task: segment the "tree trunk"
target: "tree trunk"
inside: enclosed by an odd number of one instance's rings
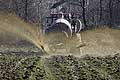
[[[15,8],[15,13],[19,15],[20,16],[19,12],[18,5],[16,0],[12,1],[14,2]]]
[[[113,15],[112,17],[113,14],[112,5],[113,7],[112,0],[109,0],[109,17],[110,15],[109,25],[112,26],[112,23],[114,22],[113,19]]]
[[[86,11],[85,4],[85,0],[83,0],[83,4],[82,8],[83,12],[82,10],[83,21],[86,28],[88,28],[86,20]]]
[[[102,6],[102,1],[104,0],[100,0],[100,18],[99,22],[103,21],[102,20],[102,9],[103,11]]]
[[[24,18],[26,22],[28,19],[27,20],[28,13],[27,8],[28,10],[28,0],[25,0],[25,14]]]

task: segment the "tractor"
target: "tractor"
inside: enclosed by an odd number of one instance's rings
[[[58,13],[51,13],[49,17],[46,17],[46,24],[43,29],[44,33],[47,34],[51,33],[55,33],[59,32],[60,33],[64,33],[64,35],[68,38],[70,38],[75,34],[80,32],[82,28],[82,24],[80,20],[79,19],[79,15],[78,14],[66,13],[60,12]]]
[[[76,41],[75,41],[76,40],[77,40],[77,39],[73,37],[75,35],[80,32],[82,28],[82,24],[80,20],[79,19],[79,14],[67,13],[60,12],[58,13],[51,13],[49,17],[46,17],[45,27],[44,25],[43,30],[43,31],[45,35],[49,36],[48,39],[45,40],[48,40],[48,44],[47,44],[49,48],[52,52],[56,52],[57,50],[59,51],[63,51],[67,50],[65,51],[70,51],[70,50],[77,44],[73,45],[72,41],[71,42],[69,41],[72,40],[71,38],[74,38],[75,40],[73,41],[74,42],[78,42]],[[59,33],[62,33],[62,35],[60,34],[59,36]],[[52,34],[52,38],[51,36],[50,34]],[[70,48],[71,45],[72,48]],[[68,49],[69,47],[69,50]]]

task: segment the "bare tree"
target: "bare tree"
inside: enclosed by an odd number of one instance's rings
[[[103,11],[102,6],[102,1],[104,0],[100,0],[100,18],[99,22],[101,22],[102,18],[102,9]]]
[[[26,22],[28,20],[27,16],[28,18],[28,0],[25,0],[24,4],[25,8],[24,6],[25,10],[24,9],[25,13],[25,15],[24,18]]]
[[[27,11],[28,7],[28,0],[13,0],[15,10],[16,14],[17,14],[21,17],[26,21],[29,19],[27,19],[28,15],[28,9]]]
[[[112,7],[113,5],[112,0],[109,0],[109,14],[110,18],[109,25],[112,26],[113,19],[113,15],[112,17],[113,14],[113,10],[112,12],[113,9]]]

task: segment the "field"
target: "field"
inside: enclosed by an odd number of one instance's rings
[[[72,56],[74,55],[62,56],[60,55],[54,56],[47,58],[43,58],[40,56],[35,57],[35,56],[30,57],[6,56],[8,55],[0,56],[0,80],[97,80],[119,80],[120,78],[120,55],[118,54],[117,54],[113,56],[99,57],[93,57],[86,55],[87,56],[80,58]]]
[[[120,30],[116,29],[102,28],[96,28],[98,29],[93,29],[85,31],[84,30],[81,34],[82,43],[86,44],[85,45],[85,46],[79,48],[74,45],[79,44],[77,40],[80,37],[76,36],[71,42],[71,44],[69,44],[71,52],[67,51],[59,53],[45,54],[38,48],[26,41],[14,36],[6,35],[2,34],[0,38],[0,80],[119,80],[120,78],[120,51]],[[75,41],[76,43],[73,42]]]

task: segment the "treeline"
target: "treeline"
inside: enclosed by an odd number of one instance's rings
[[[14,12],[26,21],[32,23],[38,23],[36,24],[42,23],[44,26],[45,17],[49,15],[50,12],[58,12],[61,7],[62,7],[66,8],[67,12],[75,13],[79,14],[79,17],[82,22],[86,28],[88,27],[97,26],[101,26],[106,25],[114,27],[120,27],[120,0],[0,0],[0,11],[12,11]],[[56,5],[57,3],[57,7]],[[52,8],[54,9],[51,9]]]

